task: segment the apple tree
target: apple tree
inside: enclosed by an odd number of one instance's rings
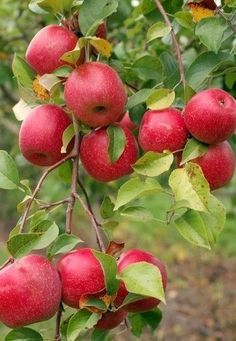
[[[139,338],[146,327],[156,330],[161,320],[160,302],[166,303],[167,269],[158,256],[137,248],[124,251],[126,241],[114,239],[112,231],[119,227],[119,219],[147,221],[166,226],[174,226],[183,238],[196,246],[212,249],[225,225],[226,210],[214,191],[227,185],[234,175],[235,159],[236,102],[234,98],[236,77],[235,60],[236,4],[234,0],[173,1],[145,0],[135,1],[95,0],[31,0],[28,5],[27,15],[31,18],[44,18],[42,27],[32,38],[26,49],[14,55],[12,68],[20,99],[13,108],[16,119],[21,122],[19,133],[19,149],[25,160],[34,167],[41,167],[42,172],[34,188],[25,177],[21,178],[14,158],[4,150],[0,150],[0,189],[24,193],[24,198],[18,205],[19,217],[6,242],[9,257],[0,268],[0,321],[11,329],[6,336],[5,341],[26,339],[45,340],[51,337],[46,331],[27,326],[54,317],[55,323],[54,340],[111,340],[114,336],[113,328],[128,329]],[[80,206],[88,217],[97,242],[97,250],[84,246],[79,234],[71,230],[76,203]],[[41,193],[49,175],[57,169],[62,181],[66,180],[66,194],[54,201],[46,200]],[[153,213],[142,205],[143,198],[151,195],[158,196],[165,195],[170,205],[166,211]],[[99,189],[103,196],[99,211],[94,208],[94,196]],[[64,215],[64,227],[59,226],[56,211]],[[2,91],[9,94],[3,82]]]

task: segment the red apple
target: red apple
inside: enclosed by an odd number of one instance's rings
[[[236,102],[233,97],[223,90],[219,89],[210,89],[199,92],[188,102],[184,111],[184,118],[187,128],[194,137],[200,141],[209,144],[215,144],[223,141],[229,138],[233,134],[236,129]]]
[[[138,128],[138,125],[131,120],[130,117],[129,112],[127,111],[119,122],[118,121],[119,126],[128,128],[129,129],[132,131]]]
[[[122,322],[123,322],[127,315],[127,311],[121,309],[114,312],[107,312],[104,314],[103,314],[101,319],[100,319],[95,327],[99,329],[108,330],[115,328]]]
[[[62,282],[62,298],[65,304],[71,307],[79,309],[80,307],[80,298],[84,295],[100,293],[105,289],[104,275],[103,270],[99,262],[94,255],[91,249],[87,248],[83,248],[71,252],[62,257],[58,264],[58,270],[60,274]]]
[[[187,140],[188,134],[184,121],[181,115],[181,112],[174,108],[168,108],[161,110],[150,110],[145,113],[142,120],[139,132],[139,143],[141,147],[144,151],[152,151],[162,153],[165,149],[173,152],[183,148]]]
[[[101,23],[98,27],[97,32],[96,30],[96,35],[97,37],[102,39],[106,39],[107,35],[107,26],[105,22]]]
[[[41,166],[51,166],[66,156],[67,155],[61,153],[63,131],[72,123],[70,119],[64,111],[58,106],[51,104],[46,104],[37,107],[32,110],[30,114],[26,117],[21,126],[19,136],[19,144],[21,152],[27,160],[33,164]],[[67,153],[72,150],[73,144],[71,143],[68,147]]]
[[[162,277],[162,283],[165,290],[167,283],[167,274],[166,269],[164,265],[160,260],[149,253],[138,249],[133,249],[123,253],[120,258],[118,262],[118,272],[120,273],[128,266],[135,263],[142,262],[146,262],[154,265],[160,270]],[[142,312],[150,310],[156,307],[160,302],[157,298],[146,298],[127,305],[123,307],[126,311],[131,312]],[[123,302],[128,293],[124,283],[122,282],[118,291],[114,304],[119,307]]]
[[[26,60],[33,68],[38,74],[43,75],[41,74],[52,73],[55,69],[67,63],[60,60],[61,56],[65,53],[75,48],[78,39],[74,33],[70,31],[66,28],[62,26],[54,25],[49,25],[40,30],[34,37],[31,41],[27,49],[26,54]]]
[[[132,169],[131,165],[137,161],[138,157],[138,147],[135,138],[130,130],[126,128],[122,128],[124,133],[126,137],[126,145],[124,150],[121,156],[116,162],[112,163],[108,154],[109,138],[107,133],[106,128],[102,128],[92,131],[90,134],[85,136],[82,140],[80,151],[80,156],[84,167],[91,176],[98,181],[107,182],[115,180],[125,175],[132,173]]]
[[[59,307],[61,299],[61,284],[59,276],[56,270],[49,261],[45,257],[38,255],[28,255],[16,261],[12,264],[0,271],[0,321],[2,322],[11,328],[16,328],[41,321],[50,319],[55,314]]]
[[[201,168],[207,181],[209,182],[211,190],[214,190],[223,186],[229,182],[232,178],[234,174],[235,166],[235,156],[233,151],[229,143],[226,141],[219,144],[210,146],[206,154],[196,159],[190,161],[197,163]]]
[[[127,96],[123,85],[116,71],[109,66],[105,64],[97,62],[89,62],[81,65],[75,70],[71,74],[65,84],[65,100],[67,105],[76,115],[81,122],[92,127],[108,126],[111,123],[116,122],[124,111],[127,100]]]

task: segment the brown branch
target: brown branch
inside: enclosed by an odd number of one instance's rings
[[[60,330],[61,321],[62,317],[62,309],[60,305],[58,312],[57,311],[56,324],[55,340],[56,341],[61,341]]]
[[[7,265],[14,263],[15,259],[13,257],[9,257],[0,267],[0,270],[4,269]]]
[[[51,203],[48,203],[40,206],[40,210],[46,210],[56,206],[59,206],[63,204],[68,203],[69,199],[70,198],[67,198],[63,199],[59,201]]]
[[[180,74],[180,79],[184,87],[186,86],[185,72],[184,68],[183,61],[181,53],[179,44],[177,38],[175,34],[174,29],[163,6],[160,1],[161,0],[155,0],[156,5],[162,16],[166,24],[170,29],[170,31],[172,39],[173,44],[175,49],[178,62]]]
[[[89,217],[91,221],[91,222],[96,234],[98,245],[101,251],[104,252],[106,251],[106,248],[101,235],[98,224],[97,223],[96,219],[93,212],[91,212],[86,204],[83,200],[78,193],[75,192],[74,195],[74,197],[78,200],[85,211]]]
[[[233,24],[231,20],[233,20],[228,18],[227,18],[220,8],[218,8],[217,11],[219,15],[223,17],[228,25],[231,29],[233,33],[236,33],[236,26],[234,25]]]

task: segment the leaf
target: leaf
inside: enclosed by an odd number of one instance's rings
[[[92,37],[89,41],[92,46],[97,50],[99,54],[108,58],[111,56],[112,48],[112,46],[110,42],[105,39],[104,39],[97,37]]]
[[[200,166],[194,163],[187,163],[184,168],[174,170],[171,174],[169,178],[169,184],[175,196],[176,203],[179,209],[181,207],[187,207],[199,211],[208,212],[208,203],[210,195],[210,190],[209,185],[202,172]],[[174,205],[173,209],[176,207]]]
[[[83,241],[79,238],[76,236],[72,234],[62,234],[57,237],[57,238],[49,248],[47,253],[49,258],[51,258],[61,253],[66,253],[72,250],[78,243],[82,243]]]
[[[119,286],[119,282],[116,278],[117,270],[117,264],[115,258],[107,254],[105,254],[101,252],[93,250],[94,255],[100,263],[102,267],[104,273],[106,288],[106,293],[111,296],[115,295],[117,291]]]
[[[4,189],[9,190],[17,189],[20,184],[19,174],[15,163],[11,156],[5,151],[1,150],[0,151],[0,188]]]
[[[151,151],[144,154],[132,167],[136,173],[146,176],[153,177],[158,176],[163,173],[169,170],[174,160],[174,158],[173,154],[169,152],[159,153],[153,152]]]
[[[109,335],[109,330],[95,329],[94,329],[93,333],[92,331],[91,340],[89,341],[106,341],[107,339],[108,333]]]
[[[139,337],[143,333],[143,329],[148,326],[150,326],[153,332],[154,331],[155,331],[159,325],[162,319],[162,315],[161,311],[157,308],[157,309],[141,313],[135,313],[129,314],[128,318],[130,323],[131,323],[131,331],[134,335]]]
[[[105,196],[101,205],[100,210],[101,217],[104,219],[108,219],[112,217],[114,214],[114,210],[113,212],[114,206],[110,198],[111,197]]]
[[[151,327],[152,331],[155,331],[159,325],[162,319],[162,313],[160,309],[156,308],[156,309],[149,311],[141,313],[142,318],[146,321],[147,324]]]
[[[141,315],[142,314],[137,313],[135,314],[129,314],[128,317],[129,322],[131,326],[131,331],[133,335],[139,338],[142,334],[145,327],[146,327],[146,323],[143,319]]]
[[[52,0],[37,0],[36,3],[39,7],[48,12],[56,14],[59,13],[61,14],[69,12],[72,6],[73,2],[73,0],[56,0],[58,1]]]
[[[30,67],[24,59],[20,57],[15,54],[13,61],[12,66],[13,73],[17,80],[19,84],[23,87],[28,89],[32,89],[32,83],[36,75],[32,68]]]
[[[181,165],[182,165],[187,162],[196,158],[202,156],[207,152],[209,147],[205,144],[193,138],[190,139],[189,138],[184,148],[182,155],[182,160],[180,164]]]
[[[163,68],[161,63],[159,59],[156,57],[149,55],[144,55],[135,61],[132,67],[132,71],[141,79],[145,81],[152,79],[156,80],[156,82],[161,82],[163,78]]]
[[[134,206],[132,207],[128,207],[121,210],[120,214],[123,216],[134,219],[135,220],[145,222],[155,219],[152,213],[147,209],[143,207],[139,206]]]
[[[78,41],[78,42],[73,50],[66,52],[60,57],[60,60],[68,63],[72,65],[76,65],[80,57],[81,52],[81,48],[80,41]]]
[[[76,341],[77,337],[83,332],[94,327],[98,321],[101,317],[101,315],[94,313],[92,313],[84,309],[80,310],[71,317],[68,324],[67,331],[67,341]]]
[[[162,191],[162,188],[160,184],[154,179],[150,179],[142,180],[138,177],[136,177],[129,180],[121,186],[118,192],[117,197],[115,204],[114,210],[117,210],[122,206],[142,196],[142,197],[149,194],[153,193],[157,193]]]
[[[194,27],[194,23],[193,22],[191,13],[188,11],[177,11],[174,16],[176,21],[178,22],[178,24],[185,28],[190,29],[192,29]]]
[[[39,84],[45,88],[51,94],[55,92],[61,84],[61,80],[54,74],[45,74],[39,78]]]
[[[94,0],[87,0],[85,1],[84,1],[80,8],[79,20],[79,24],[81,32],[85,36],[93,35],[95,32],[97,28],[102,21],[113,13],[116,12],[118,5],[118,0],[99,0],[99,2],[94,2]]]
[[[106,254],[113,256],[117,256],[116,255],[121,253],[121,252],[124,248],[125,244],[123,243],[119,243],[115,241],[110,241],[108,246],[106,250]]]
[[[154,265],[146,262],[141,262],[137,263],[134,263],[127,266],[120,274],[118,278],[123,281],[128,292],[137,294],[158,299],[165,303],[165,295],[163,287],[162,278],[160,270]]]
[[[5,341],[43,341],[43,337],[36,331],[32,329],[28,328],[17,328],[19,329],[15,329],[9,332],[5,338]]]
[[[66,153],[67,151],[68,146],[74,137],[75,136],[75,132],[74,127],[72,122],[68,127],[64,130],[62,138],[62,144],[63,144],[61,148],[61,153]]]
[[[224,34],[228,27],[226,21],[221,17],[209,17],[211,18],[202,19],[196,26],[195,32],[196,36],[198,36],[201,42],[207,47],[209,51],[214,51],[212,52],[218,53],[219,50],[221,46]]]
[[[18,121],[22,121],[29,115],[32,110],[32,108],[22,99],[20,99],[18,103],[14,105],[14,107],[12,109],[15,116]]]
[[[152,94],[154,90],[152,89],[141,89],[130,97],[129,97],[127,105],[128,110],[129,110],[139,104],[146,102],[147,98]]]
[[[107,129],[108,139],[109,137],[109,142],[108,151],[111,162],[113,163],[119,160],[119,159],[123,153],[126,145],[126,137],[122,128],[118,126],[109,126]]]
[[[155,90],[147,99],[146,103],[148,108],[154,110],[159,110],[164,109],[170,107],[173,103],[175,99],[175,92],[172,90],[162,88],[162,89]]]
[[[49,216],[48,218],[48,213],[42,210],[38,211],[36,211],[30,218],[30,229],[32,229],[44,221],[48,220]]]
[[[147,36],[147,43],[148,43],[158,38],[161,38],[166,36],[171,32],[171,28],[167,26],[164,22],[157,22],[148,29]]]
[[[80,309],[86,308],[90,308],[88,310],[92,312],[97,313],[106,312],[108,308],[108,307],[103,300],[99,298],[95,295],[84,295],[80,297],[79,303]]]

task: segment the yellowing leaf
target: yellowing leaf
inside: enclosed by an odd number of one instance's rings
[[[213,17],[215,14],[215,10],[210,9],[202,6],[199,4],[191,3],[187,5],[190,7],[191,11],[191,13],[195,22],[199,22],[200,20],[204,18]]]
[[[108,58],[111,56],[112,48],[112,47],[111,43],[104,39],[96,37],[92,37],[90,41],[90,44],[102,55]]]
[[[146,102],[148,108],[154,110],[159,110],[167,108],[171,106],[175,99],[175,91],[163,88],[155,91],[149,96]]]

